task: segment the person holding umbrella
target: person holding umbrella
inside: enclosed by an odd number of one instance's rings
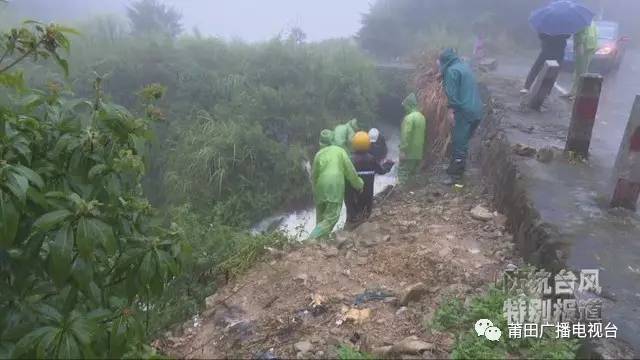
[[[541,42],[541,52],[532,67],[528,75],[521,93],[527,93],[543,66],[547,60],[556,60],[560,66],[564,59],[564,54],[568,39],[572,35],[581,31],[591,25],[591,23],[595,15],[591,10],[570,0],[556,0],[547,6],[533,12],[529,20],[531,26],[537,32]]]
[[[559,65],[562,65],[565,49],[567,45],[567,41],[570,37],[570,35],[551,35],[540,33],[538,34],[541,44],[541,50],[536,60],[530,70],[526,79],[524,87],[520,92],[524,94],[528,93],[533,83],[547,60],[553,60],[557,61]]]

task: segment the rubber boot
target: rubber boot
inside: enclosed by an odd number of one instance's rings
[[[451,163],[445,172],[450,176],[444,183],[446,185],[455,185],[461,181],[464,173],[465,168],[465,164],[463,159],[454,159]]]
[[[464,173],[465,167],[465,163],[463,159],[456,159],[452,161],[447,169],[446,173],[449,175],[454,176],[460,176]]]

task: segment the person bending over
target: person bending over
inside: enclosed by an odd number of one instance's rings
[[[371,144],[369,135],[365,132],[359,132],[355,134],[352,143],[353,153],[351,159],[359,177],[364,181],[364,187],[361,192],[350,186],[346,186],[345,200],[347,211],[347,225],[352,226],[365,220],[370,216],[373,204],[375,174],[383,175],[388,173],[394,165],[393,161],[386,161],[381,165],[369,151]]]

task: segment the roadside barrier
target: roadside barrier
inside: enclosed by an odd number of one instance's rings
[[[528,103],[528,107],[534,110],[539,111],[542,105],[553,89],[560,71],[560,67],[557,61],[553,60],[547,60],[534,82],[529,92]]]
[[[599,103],[603,79],[601,75],[597,74],[585,74],[581,76],[573,108],[566,144],[565,151],[570,151],[583,158],[587,158]]]
[[[634,103],[620,147],[614,169],[613,184],[613,189],[610,203],[611,207],[623,207],[632,210],[636,210],[637,205],[640,192],[640,95],[636,95]]]

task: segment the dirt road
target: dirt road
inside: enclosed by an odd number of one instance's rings
[[[325,244],[310,244],[283,254],[277,251],[269,258],[207,300],[208,306],[197,325],[190,324],[154,343],[166,353],[179,358],[262,357],[290,358],[295,357],[336,358],[339,347],[345,345],[379,355],[389,351],[389,347],[409,337],[409,343],[419,346],[413,355],[425,358],[439,358],[448,355],[453,344],[452,335],[429,330],[428,323],[439,303],[451,296],[465,296],[482,292],[483,286],[494,281],[511,259],[511,235],[504,233],[504,216],[488,213],[483,221],[469,211],[478,205],[490,208],[481,188],[469,185],[459,192],[426,181],[401,191],[397,189],[379,204],[370,220],[352,232],[339,232],[335,241]]]

